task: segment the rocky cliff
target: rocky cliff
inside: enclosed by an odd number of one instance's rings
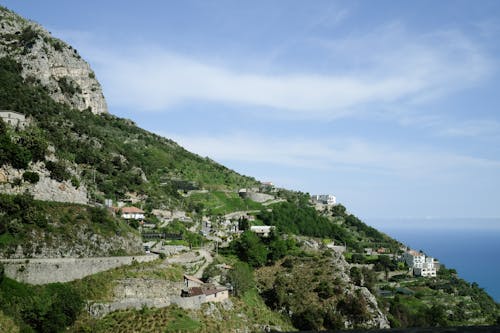
[[[50,173],[45,167],[43,162],[31,163],[29,168],[31,172],[36,172],[39,177],[39,181],[34,184],[26,181],[21,181],[24,170],[15,169],[9,165],[0,166],[0,193],[18,195],[27,192],[33,195],[35,199],[40,200],[72,203],[81,204],[88,204],[88,194],[86,186],[80,184],[76,187],[68,180],[60,182],[50,178]]]
[[[67,104],[81,111],[88,110],[96,114],[107,113],[107,106],[99,83],[89,65],[81,58],[76,50],[62,41],[51,36],[49,32],[36,23],[25,19],[0,6],[0,57],[10,56],[22,65],[22,75],[28,81],[44,86],[54,100]]]

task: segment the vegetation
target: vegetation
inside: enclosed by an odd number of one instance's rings
[[[32,125],[25,129],[13,128],[0,121],[0,166],[8,164],[22,171],[22,176],[12,184],[37,183],[41,177],[31,168],[33,162],[43,162],[52,179],[71,182],[75,188],[83,184],[89,189],[94,201],[102,203],[104,198],[120,200],[132,195],[146,198],[141,207],[148,212],[155,208],[179,208],[185,210],[198,223],[205,214],[217,219],[230,212],[245,210],[258,210],[256,222],[277,227],[270,237],[261,238],[249,230],[249,221],[241,218],[239,225],[242,235],[221,252],[234,268],[224,273],[213,262],[204,273],[205,279],[219,275],[233,286],[233,309],[227,309],[222,305],[205,306],[199,311],[187,311],[174,306],[166,308],[117,311],[98,321],[82,311],[84,301],[110,301],[116,281],[127,278],[158,279],[180,283],[184,271],[181,266],[160,267],[158,263],[136,264],[93,275],[71,283],[33,286],[18,283],[5,277],[0,266],[0,331],[59,332],[70,326],[77,332],[205,332],[262,329],[251,325],[276,325],[287,331],[294,328],[312,330],[344,328],[344,323],[349,322],[355,327],[363,327],[373,316],[371,305],[363,294],[365,286],[375,294],[380,289],[390,292],[388,296],[379,298],[380,308],[387,313],[393,327],[493,324],[498,320],[499,306],[478,286],[459,279],[454,271],[443,268],[436,279],[410,279],[405,276],[389,279],[387,273],[398,269],[398,263],[384,255],[363,255],[364,247],[388,249],[388,253],[397,253],[401,244],[364,223],[340,204],[319,212],[310,204],[308,194],[278,189],[277,197],[287,200],[268,207],[238,196],[237,189],[258,185],[255,179],[242,176],[209,159],[190,153],[172,141],[140,129],[131,121],[107,114],[96,115],[88,111],[81,112],[54,101],[34,77],[22,78],[20,65],[10,58],[0,58],[0,108],[20,112],[32,119]],[[74,236],[81,230],[108,237],[135,232],[130,226],[115,218],[104,208],[36,201],[28,193],[16,196],[0,195],[0,249],[8,256],[21,244],[32,254],[30,247],[39,240],[49,243],[60,237],[70,244],[83,241]],[[304,251],[297,235],[319,244],[333,241],[347,246],[346,259],[355,265],[373,264],[373,269],[363,266],[343,270],[343,260],[328,250]],[[174,221],[158,231],[181,236],[175,243],[200,247],[207,239],[189,229],[195,224]],[[40,37],[39,31],[29,26],[18,35],[6,37],[23,52],[28,52]],[[67,76],[57,81],[61,92],[70,97],[81,92],[81,88]],[[62,51],[64,44],[55,39],[46,39],[55,51]]]
[[[4,277],[0,283],[0,310],[12,319],[16,326],[20,328],[22,332],[60,332],[64,331],[66,327],[72,325],[83,308],[84,301],[79,291],[69,285],[57,283],[43,286],[34,286],[23,284]]]
[[[3,130],[0,132],[2,164],[8,161],[15,167],[25,168],[30,161],[43,158],[42,149],[49,144],[55,147],[57,157],[69,164],[77,164],[82,171],[81,177],[92,192],[97,200],[103,200],[102,195],[115,199],[124,199],[129,191],[149,195],[146,207],[177,207],[204,200],[184,200],[179,193],[191,188],[205,188],[213,190],[234,190],[256,184],[254,179],[242,176],[208,159],[190,153],[172,141],[138,128],[131,121],[118,118],[108,114],[96,115],[89,112],[80,112],[52,100],[45,89],[22,78],[20,65],[8,58],[0,58],[0,109],[13,110],[33,118],[36,126],[31,134],[35,143],[32,148],[21,147],[19,140],[14,138]],[[62,165],[52,165],[51,175],[57,179],[69,179]],[[61,79],[59,84],[66,93],[78,92],[68,80]]]
[[[64,241],[68,247],[84,241],[78,237],[78,233],[85,232],[100,235],[104,237],[119,235],[125,236],[130,233],[138,233],[126,224],[115,218],[105,209],[73,204],[39,201],[27,193],[16,196],[12,195],[0,194],[0,251],[7,256],[15,251],[18,245],[21,245],[28,255],[39,250],[31,248],[41,241],[48,244],[56,240]]]

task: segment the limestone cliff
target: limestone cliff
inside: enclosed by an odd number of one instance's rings
[[[15,169],[9,165],[0,166],[0,193],[18,195],[27,192],[33,195],[35,199],[40,200],[72,203],[81,204],[88,204],[88,193],[85,185],[79,185],[76,187],[69,180],[61,182],[50,178],[50,173],[45,167],[43,162],[30,163],[30,171],[37,173],[40,179],[36,184],[32,184],[26,181],[22,181],[22,177],[24,170]],[[76,169],[71,171],[76,174]]]
[[[13,58],[22,65],[22,75],[28,81],[39,84],[45,87],[53,99],[59,102],[65,103],[81,111],[88,110],[96,114],[107,113],[107,106],[99,83],[89,65],[79,55],[77,51],[62,41],[51,36],[49,32],[36,23],[25,19],[10,11],[0,6],[0,57],[9,56]]]

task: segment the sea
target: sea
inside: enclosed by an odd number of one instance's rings
[[[455,268],[460,277],[471,283],[475,282],[489,294],[496,302],[500,302],[500,218],[462,218],[458,219],[424,218],[384,219],[378,218],[364,220],[370,225],[418,251],[423,250],[428,256],[435,257],[448,268]]]

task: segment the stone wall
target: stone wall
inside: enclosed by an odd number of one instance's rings
[[[249,199],[256,202],[261,203],[271,200],[275,199],[276,198],[272,195],[267,194],[263,193],[254,192],[246,190],[247,191],[240,191],[239,194],[242,198],[247,199]]]
[[[5,266],[5,275],[18,281],[33,284],[45,284],[57,282],[67,282],[83,278],[87,276],[118,267],[131,264],[135,261],[140,262],[148,262],[158,259],[158,256],[154,254],[149,255],[114,257],[86,258],[66,258],[44,259],[1,259],[0,262]]]

